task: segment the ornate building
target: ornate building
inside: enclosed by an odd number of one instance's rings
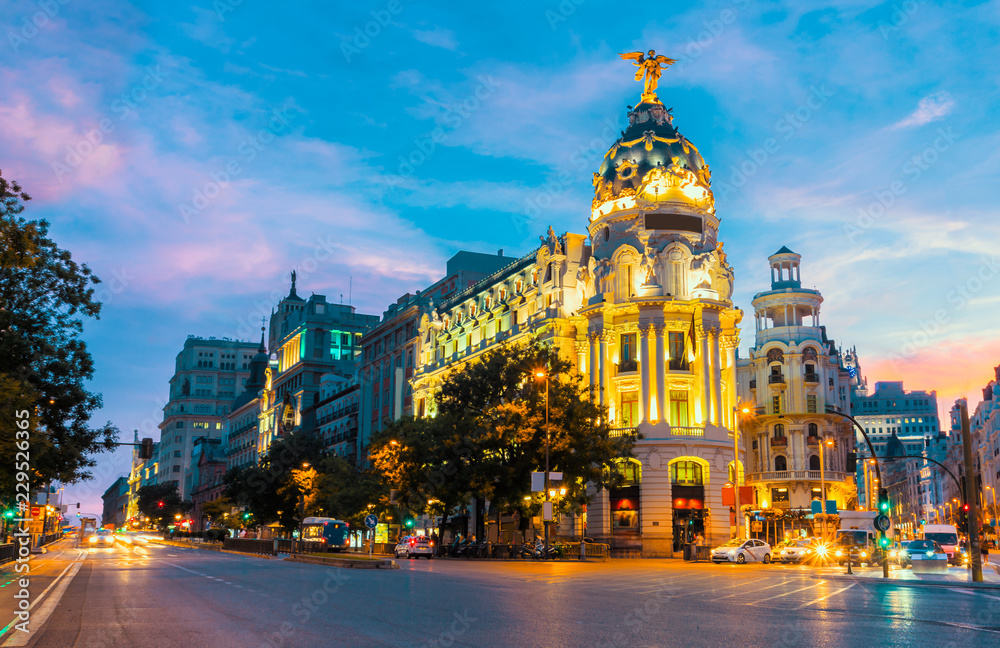
[[[618,434],[643,433],[636,446],[637,461],[621,467],[629,482],[623,490],[596,492],[586,515],[587,534],[620,550],[633,549],[647,556],[669,555],[696,533],[703,533],[711,544],[730,538],[729,516],[722,505],[722,488],[731,472],[736,391],[736,350],[741,312],[732,305],[733,273],[720,244],[709,170],[695,146],[675,129],[672,116],[656,96],[654,78],[638,106],[628,109],[629,126],[608,151],[594,177],[595,192],[587,235],[568,233],[558,237],[551,227],[539,248],[460,293],[426,310],[420,320],[418,366],[412,382],[417,412],[429,411],[437,385],[446,374],[492,347],[532,335],[551,344],[588,376],[595,396],[607,407]]]
[[[752,302],[755,313],[756,337],[748,358],[739,361],[739,378],[741,398],[754,412],[741,421],[741,433],[749,449],[747,481],[755,488],[755,506],[809,511],[812,500],[821,500],[821,480],[825,478],[827,500],[836,500],[838,509],[854,507],[857,495],[854,473],[847,470],[847,454],[855,450],[853,428],[838,412],[851,413],[851,396],[860,378],[856,357],[852,352],[841,353],[820,324],[819,313],[823,298],[818,291],[801,287],[800,256],[784,246],[769,258],[771,273],[771,290],[757,293]]]

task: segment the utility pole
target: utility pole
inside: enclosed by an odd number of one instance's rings
[[[966,503],[969,508],[967,530],[969,539],[970,565],[973,582],[983,582],[978,517],[978,504],[976,496],[969,496],[975,492],[974,464],[973,459],[970,425],[966,402],[962,402],[960,406],[961,414],[961,429],[965,469]]]

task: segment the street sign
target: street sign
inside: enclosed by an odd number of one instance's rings
[[[366,516],[364,521],[366,526],[370,529],[375,529],[377,526],[379,521],[377,516],[373,514],[370,514]]]
[[[877,530],[884,532],[888,530],[890,526],[890,521],[887,515],[881,515],[876,516],[874,520],[874,525]]]

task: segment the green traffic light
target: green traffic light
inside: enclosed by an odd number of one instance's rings
[[[407,520],[406,525],[408,527],[413,527],[413,520]]]
[[[4,517],[9,518],[13,518],[14,516],[14,511],[10,510],[9,510],[4,513]]]

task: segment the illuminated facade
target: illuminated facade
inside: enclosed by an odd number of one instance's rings
[[[748,358],[739,360],[740,403],[754,411],[750,416],[741,417],[740,426],[745,448],[749,448],[747,460],[747,481],[755,490],[755,501],[741,504],[782,509],[810,511],[812,499],[821,500],[821,481],[825,476],[827,500],[836,500],[838,509],[855,506],[856,495],[855,475],[847,470],[847,454],[855,450],[853,427],[838,412],[851,413],[851,397],[860,378],[856,357],[851,350],[843,354],[829,338],[818,317],[823,298],[818,291],[801,287],[800,255],[784,247],[768,258],[771,271],[771,290],[756,294],[752,302],[755,313],[756,337]]]
[[[674,128],[672,115],[653,94],[629,112],[629,127],[606,155],[594,180],[595,193],[587,234],[557,234],[550,228],[539,248],[423,314],[420,320],[418,366],[412,381],[416,412],[430,413],[433,394],[446,374],[491,348],[533,335],[555,347],[589,379],[595,397],[607,407],[617,435],[643,432],[635,447],[638,461],[623,467],[629,484],[617,491],[595,492],[586,517],[587,535],[612,544],[616,551],[633,550],[645,556],[669,556],[698,533],[712,543],[728,540],[731,524],[720,500],[733,462],[733,410],[736,403],[736,350],[741,313],[731,302],[734,275],[720,244],[709,170],[695,147]]]
[[[265,384],[261,394],[257,446],[258,456],[263,455],[273,440],[285,436],[297,429],[316,429],[315,407],[320,401],[320,384],[324,375],[330,374],[351,380],[355,378],[363,333],[378,322],[378,316],[358,314],[351,305],[329,303],[323,295],[311,295],[307,301],[297,295],[293,272],[290,293],[280,302],[270,318],[268,344],[271,354],[265,373]]]

